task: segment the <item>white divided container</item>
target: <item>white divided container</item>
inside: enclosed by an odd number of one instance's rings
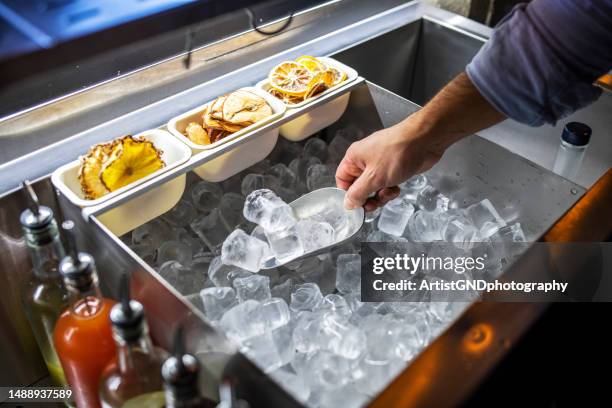
[[[209,145],[201,145],[194,143],[184,135],[185,129],[190,122],[202,123],[202,115],[207,107],[212,101],[176,117],[170,120],[168,124],[168,129],[176,138],[190,147],[195,159],[203,155],[211,154],[216,149],[222,148],[223,144],[239,139],[250,139],[200,166],[193,170],[198,176],[207,181],[216,182],[222,181],[232,176],[262,160],[272,151],[278,138],[279,129],[275,128],[258,135],[253,134],[258,128],[282,117],[286,109],[283,103],[262,90],[254,87],[240,88],[262,96],[272,108],[273,114],[265,119],[255,123],[216,142]]]
[[[347,108],[350,97],[350,92],[347,92],[312,110],[288,122],[280,127],[280,134],[287,139],[293,141],[300,141],[325,128],[337,121],[343,114]],[[356,70],[334,59],[327,57],[318,58],[325,63],[337,69],[344,71],[347,75],[347,79],[343,82],[315,96],[297,104],[286,104],[289,113],[303,108],[317,99],[334,90],[342,88],[358,78],[358,74]],[[267,93],[270,87],[268,79],[259,82],[256,86]]]
[[[179,142],[170,134],[163,130],[155,129],[140,133],[135,137],[142,137],[152,142],[156,148],[162,150],[162,159],[166,166],[128,185],[95,200],[89,200],[84,197],[78,177],[78,171],[81,163],[78,159],[56,169],[53,173],[51,178],[52,182],[69,201],[82,208],[97,206],[114,197],[127,192],[131,189],[189,160],[191,152],[187,146]],[[104,213],[99,217],[100,221],[116,235],[120,236],[157,217],[174,207],[182,195],[185,187],[185,174],[174,179]]]

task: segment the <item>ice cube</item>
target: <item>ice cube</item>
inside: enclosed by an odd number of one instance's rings
[[[326,205],[310,217],[309,218],[314,221],[329,223],[334,230],[334,239],[337,243],[347,237],[349,223],[347,211],[342,207],[330,205]]]
[[[344,316],[328,312],[323,314],[323,318],[324,336],[320,337],[321,344],[321,348],[329,350],[338,355],[348,359],[357,359],[366,351],[366,337],[362,330],[350,323]]]
[[[490,237],[495,246],[501,246],[503,251],[503,256],[508,259],[521,254],[528,246],[526,237],[519,222],[512,225],[503,227],[495,234]]]
[[[329,294],[324,297],[322,301],[319,305],[317,309],[319,311],[326,312],[330,312],[338,315],[345,318],[349,318],[352,312],[347,302],[341,295],[337,294]]]
[[[236,291],[238,300],[242,302],[250,299],[259,301],[263,301],[271,297],[269,282],[270,280],[267,276],[263,276],[258,274],[253,274],[249,276],[234,279],[233,284]]]
[[[313,311],[322,302],[323,298],[322,294],[318,286],[313,283],[303,283],[305,284],[298,285],[295,290],[291,295],[291,300],[290,307],[293,312],[303,311]]]
[[[239,173],[221,182],[221,185],[224,191],[227,193],[231,192],[236,193],[240,193],[241,191],[241,186],[243,175],[242,173]]]
[[[279,162],[283,163],[287,165],[295,158],[300,156],[302,152],[302,146],[300,143],[292,142],[284,138],[279,137],[277,142],[273,150],[268,157],[275,163]]]
[[[236,293],[234,289],[229,287],[212,287],[201,290],[200,293],[204,306],[205,313],[208,318],[214,321],[220,319],[226,311],[238,304],[238,301],[236,297]]]
[[[264,334],[266,330],[266,326],[261,314],[261,304],[257,301],[249,299],[233,307],[224,313],[220,321],[220,327],[226,331],[229,337],[239,342],[250,338]]]
[[[163,219],[167,221],[170,224],[176,226],[184,226],[188,225],[190,221],[194,219],[197,213],[195,207],[189,202],[183,199],[181,199],[174,207],[163,215]]]
[[[313,137],[308,139],[304,145],[303,150],[303,156],[308,157],[310,156],[319,158],[323,163],[327,158],[327,144],[321,139],[317,137]]]
[[[361,293],[361,259],[360,255],[354,254],[342,254],[337,259],[337,265],[336,286],[339,292],[344,293],[348,293],[352,292],[357,293]]]
[[[411,218],[408,223],[408,227],[411,240],[415,242],[428,242],[440,240],[442,239],[442,235],[448,221],[448,216],[441,212],[436,211],[432,212],[426,211],[417,211]]]
[[[192,262],[192,248],[186,244],[176,241],[168,241],[163,243],[162,243],[158,250],[157,261],[159,265],[172,260],[177,261],[183,265],[190,266]]]
[[[236,229],[226,238],[222,246],[222,251],[221,258],[223,263],[236,266],[254,272],[259,271],[261,263],[268,251],[267,244],[259,239],[250,236],[240,229]]]
[[[256,190],[263,189],[265,181],[264,175],[251,173],[246,175],[243,179],[241,185],[241,193],[245,196],[249,195],[252,192]]]
[[[265,323],[266,328],[269,330],[275,330],[289,323],[290,319],[290,310],[285,301],[279,298],[269,298],[262,301],[259,313],[260,313],[262,319]]]
[[[328,149],[328,157],[327,162],[335,164],[339,164],[343,158],[347,150],[351,144],[351,142],[345,138],[346,132],[338,131],[330,143]]]
[[[448,210],[450,199],[446,196],[440,193],[435,187],[428,185],[422,189],[418,192],[416,201],[418,206],[422,209],[426,211],[441,211],[443,212]]]
[[[457,215],[450,218],[444,229],[442,236],[443,240],[453,243],[458,248],[465,250],[471,249],[479,237],[477,228],[473,225],[471,221],[462,215]]]
[[[403,183],[399,185],[401,191],[400,195],[404,197],[407,200],[416,205],[418,193],[424,188],[428,185],[428,180],[424,174],[419,174],[412,177]]]
[[[241,352],[250,358],[260,369],[266,373],[273,371],[279,368],[283,365],[282,359],[274,343],[273,336],[269,331],[260,335],[248,338],[243,343],[240,348]]]
[[[379,230],[374,230],[368,234],[365,241],[368,242],[408,242],[407,238],[402,237],[398,237],[394,235],[391,235]]]
[[[293,329],[290,324],[286,324],[272,331],[272,337],[277,350],[280,356],[283,366],[289,364],[293,359],[295,355],[296,351],[294,346],[292,337]]]
[[[208,276],[215,286],[220,287],[227,287],[232,286],[234,279],[243,277],[250,276],[252,273],[235,266],[223,264],[220,256],[216,256],[210,263],[208,271]]]
[[[218,253],[227,233],[227,231],[220,221],[219,210],[215,208],[205,215],[200,216],[190,223],[191,228],[212,252]]]
[[[328,223],[315,221],[307,219],[298,220],[297,226],[297,230],[303,245],[304,251],[306,253],[334,244],[334,228]]]
[[[379,230],[392,235],[398,236],[402,236],[407,225],[408,221],[415,211],[413,205],[406,200],[400,197],[388,202],[383,208],[378,221],[378,226]]]
[[[205,213],[218,207],[220,201],[223,194],[223,190],[219,184],[205,181],[200,181],[192,188],[191,193],[192,202],[196,209]]]
[[[313,190],[325,187],[333,187],[336,185],[335,176],[335,171],[330,166],[323,164],[315,164],[310,166],[307,170],[306,177],[306,183],[309,190]]]
[[[296,175],[298,181],[305,184],[307,181],[307,172],[308,168],[316,164],[322,164],[320,159],[316,157],[310,156],[305,157],[299,157],[291,161],[289,165],[289,169]]]
[[[204,288],[206,281],[203,276],[197,274],[191,269],[176,261],[167,261],[160,266],[158,270],[159,274],[172,286],[182,294],[187,295],[198,291]]]
[[[273,297],[282,298],[287,302],[291,302],[291,293],[293,289],[294,281],[290,278],[285,280],[281,283],[279,283],[271,288],[271,294]]]
[[[265,243],[266,245],[264,254],[261,261],[261,264],[265,264],[266,261],[273,257],[273,255],[270,249],[267,238],[262,227],[258,225],[252,230],[250,235],[254,238],[259,240]]]
[[[273,231],[267,230],[265,226],[264,227],[266,237],[267,237],[271,252],[279,263],[284,263],[300,256],[305,252],[295,224],[292,225],[279,230]]]
[[[256,223],[262,226],[266,233],[286,229],[294,225],[296,221],[291,208],[270,190],[266,189],[261,189],[254,191],[247,196],[245,202],[243,212],[244,217],[248,220]],[[269,243],[272,247],[272,242]]]
[[[228,231],[232,231],[237,226],[245,221],[242,212],[245,200],[242,195],[235,193],[225,193],[222,197],[219,205],[220,219],[223,224]]]
[[[279,163],[267,169],[267,174],[271,175],[277,178],[279,183],[281,187],[291,189],[295,188],[295,184],[297,179],[295,174],[283,163]]]
[[[308,357],[304,370],[303,376],[309,384],[313,394],[320,394],[325,391],[336,389],[348,383],[350,378],[351,366],[351,360],[346,359],[331,352],[323,350],[319,350]]]
[[[182,227],[173,227],[171,232],[172,240],[180,242],[185,244],[189,246],[194,254],[199,252],[203,249],[203,244],[201,240],[196,237],[189,231]]]
[[[159,219],[151,221],[136,228],[132,233],[132,244],[143,244],[148,245],[154,248],[158,248],[164,240],[167,240],[170,233],[170,229],[167,224]]]
[[[353,384],[346,384],[344,386],[327,391],[321,394],[318,406],[320,408],[334,408],[339,407],[354,408],[358,408],[365,405],[369,398],[361,389]]]
[[[481,240],[489,237],[496,233],[502,227],[506,226],[506,223],[497,211],[489,199],[483,199],[483,200],[470,206],[465,209],[465,213],[479,231]]]

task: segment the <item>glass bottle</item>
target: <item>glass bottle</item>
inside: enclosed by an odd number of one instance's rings
[[[588,147],[592,131],[588,125],[578,122],[570,122],[565,125],[561,137],[561,143],[558,149],[553,166],[553,171],[558,174],[568,179],[574,179],[581,167],[584,156]]]
[[[29,184],[23,184],[30,208],[22,212],[20,219],[33,267],[32,272],[22,284],[21,295],[24,310],[32,330],[50,374],[52,382],[57,386],[66,386],[66,380],[53,344],[53,333],[55,325],[61,314],[68,304],[68,296],[58,269],[60,261],[64,256],[64,249],[61,242],[56,222],[51,209],[44,206],[39,206],[36,195]]]
[[[117,359],[109,364],[104,371],[100,383],[100,397],[103,407],[136,407],[159,408],[163,407],[165,403],[161,373],[161,365],[167,354],[161,349],[154,347],[150,338],[142,304],[129,298],[129,277],[124,274],[121,290],[121,303],[112,307],[110,315],[115,342],[117,347]]]
[[[101,406],[99,399],[99,383],[101,375],[108,362],[116,358],[116,349],[112,334],[109,313],[115,302],[101,296],[94,260],[88,253],[77,252],[74,235],[74,222],[67,221],[62,224],[69,240],[69,254],[60,262],[60,270],[70,297],[69,306],[62,314],[55,327],[54,336],[55,347],[68,382],[71,387],[78,407],[96,408]]]
[[[200,392],[198,382],[200,365],[196,357],[184,351],[184,341],[182,328],[179,328],[175,334],[173,355],[164,361],[162,368],[162,374],[165,392],[166,408],[212,408],[216,406],[214,402],[202,396]]]

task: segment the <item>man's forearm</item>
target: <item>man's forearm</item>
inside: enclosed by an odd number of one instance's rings
[[[504,115],[497,111],[478,91],[465,73],[461,73],[441,90],[437,95],[420,110],[397,125],[405,135],[416,135],[423,140],[430,151],[440,155],[452,144],[461,139],[476,132],[489,127],[505,119]]]

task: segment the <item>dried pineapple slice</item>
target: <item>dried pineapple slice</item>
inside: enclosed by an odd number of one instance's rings
[[[109,191],[114,191],[146,176],[166,166],[161,157],[162,152],[153,145],[153,143],[144,139],[137,139],[131,136],[126,136],[115,146],[108,160],[103,167],[100,176],[103,183]]]
[[[99,198],[105,195],[109,192],[100,179],[100,174],[105,161],[107,160],[115,143],[111,142],[109,143],[99,144],[91,148],[87,154],[81,158],[81,165],[78,172],[78,176],[85,198],[91,200]]]

